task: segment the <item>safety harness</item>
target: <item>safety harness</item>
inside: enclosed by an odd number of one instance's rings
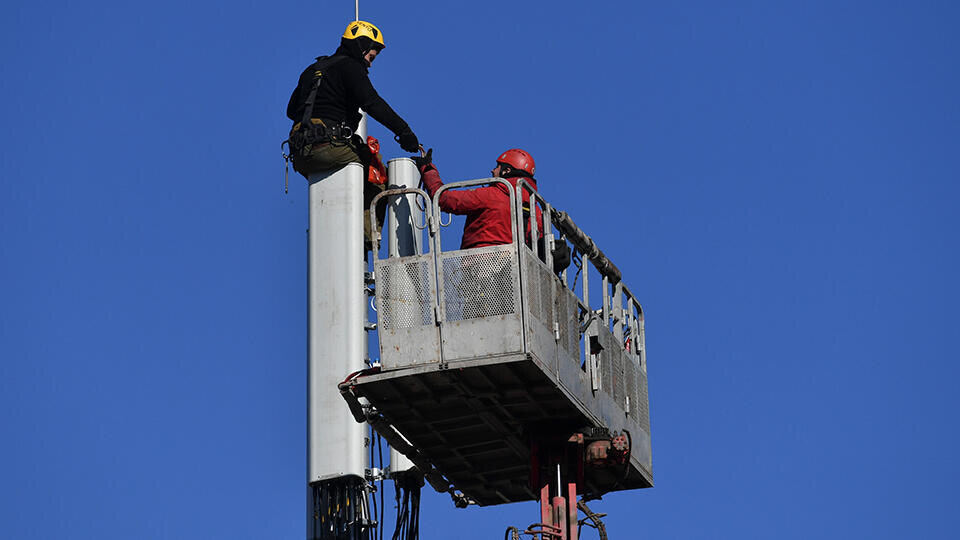
[[[294,153],[301,154],[305,148],[315,144],[328,143],[348,143],[354,131],[344,123],[328,126],[321,120],[317,118],[312,118],[313,107],[319,87],[324,77],[323,71],[344,60],[345,56],[336,56],[330,57],[322,56],[317,58],[314,68],[316,76],[310,92],[304,103],[300,122],[294,124],[288,139],[281,143],[282,156],[285,162],[285,193],[288,193],[289,179],[289,165]],[[285,144],[288,148],[289,154],[283,150]]]

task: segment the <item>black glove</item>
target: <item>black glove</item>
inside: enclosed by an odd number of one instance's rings
[[[432,148],[426,152],[425,156],[417,156],[412,158],[420,172],[423,173],[430,169],[434,169],[432,162]]]
[[[412,131],[408,130],[396,137],[396,139],[402,149],[407,152],[414,153],[419,151],[419,142],[416,136]]]
[[[359,135],[355,134],[350,138],[351,146],[355,151],[360,159],[362,164],[367,165],[371,162],[373,155],[364,140]]]

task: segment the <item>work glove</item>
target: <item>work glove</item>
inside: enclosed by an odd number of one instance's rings
[[[432,147],[422,156],[417,156],[412,158],[421,174],[435,168],[432,163]]]
[[[415,134],[412,131],[408,130],[397,136],[396,139],[402,149],[407,152],[414,153],[419,151],[419,142]]]

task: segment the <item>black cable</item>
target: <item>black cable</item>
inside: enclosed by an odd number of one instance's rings
[[[394,476],[395,498],[396,508],[397,512],[395,525],[394,529],[394,533],[391,540],[399,540],[399,535],[401,534],[402,526],[401,488],[398,479]]]
[[[575,247],[573,253],[571,256],[571,260],[577,268],[577,272],[575,274],[573,282],[571,286],[571,290],[575,289],[579,276],[583,267],[582,257],[579,254],[579,252]]]
[[[409,540],[419,540],[419,532],[420,510],[421,500],[422,478],[416,485],[412,487],[412,494],[411,499],[412,515],[411,519],[412,525],[412,533]]]
[[[378,457],[378,465],[381,472],[380,483],[380,513],[378,522],[379,536],[380,540],[383,540],[383,535],[385,527],[384,524],[384,512],[385,506],[384,499],[383,470],[383,456],[382,439],[379,433],[376,433]]]

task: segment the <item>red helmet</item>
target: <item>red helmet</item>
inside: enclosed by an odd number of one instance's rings
[[[509,149],[500,155],[497,159],[497,163],[502,163],[508,165],[518,171],[526,172],[531,178],[535,172],[535,163],[533,157],[525,151],[520,149]]]

